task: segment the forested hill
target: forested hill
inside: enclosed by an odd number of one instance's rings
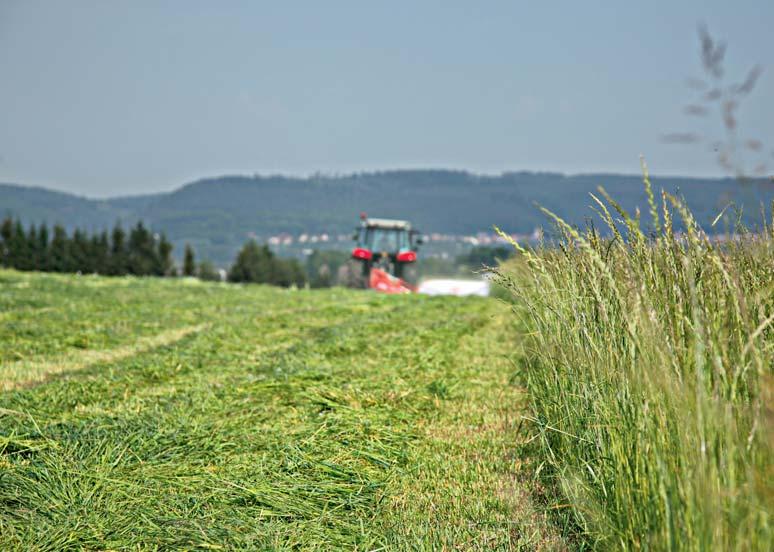
[[[278,176],[226,176],[196,181],[170,193],[97,200],[42,189],[0,184],[0,215],[20,216],[25,222],[59,222],[71,227],[94,229],[109,227],[119,218],[127,225],[140,217],[155,230],[164,230],[180,252],[186,240],[215,261],[231,259],[236,248],[250,235],[263,239],[279,233],[348,233],[353,227],[361,210],[376,216],[411,219],[422,231],[458,234],[468,234],[490,230],[494,223],[513,232],[528,232],[547,223],[535,204],[544,206],[560,214],[572,223],[581,224],[591,215],[589,193],[601,185],[626,208],[648,212],[640,176],[599,174],[565,176],[561,174],[520,172],[491,176],[444,170],[403,170],[346,175],[297,178]],[[654,178],[654,187],[684,195],[701,223],[707,225],[722,207],[733,201],[746,204],[745,215],[750,223],[760,222],[759,206],[761,201],[768,205],[774,198],[774,184],[764,181],[743,185],[732,179]]]

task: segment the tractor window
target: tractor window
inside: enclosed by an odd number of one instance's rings
[[[405,230],[397,229],[373,228],[367,228],[365,232],[365,239],[363,245],[373,251],[395,252],[410,248],[408,234]]]

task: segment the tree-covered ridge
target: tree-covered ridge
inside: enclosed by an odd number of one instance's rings
[[[492,176],[445,170],[403,170],[331,176],[315,175],[304,178],[280,176],[225,176],[196,181],[170,193],[99,200],[93,200],[36,188],[0,185],[0,215],[19,216],[24,223],[61,223],[70,230],[77,226],[101,232],[119,218],[131,224],[141,219],[160,231],[164,231],[180,253],[189,242],[199,254],[223,267],[232,260],[242,245],[251,238],[264,243],[271,235],[308,233],[349,234],[362,210],[374,216],[408,219],[421,231],[460,235],[470,235],[491,229],[493,223],[510,232],[529,233],[547,222],[534,204],[565,214],[568,223],[582,225],[589,217],[590,193],[602,186],[628,210],[646,210],[647,204],[639,175],[590,174],[569,176],[557,173],[515,172]],[[654,188],[685,197],[695,210],[696,219],[704,228],[717,232],[723,228],[709,228],[717,213],[729,204],[743,205],[742,222],[752,226],[759,221],[759,204],[769,205],[774,198],[774,183],[762,179],[741,184],[735,179],[704,179],[677,177],[653,177]]]

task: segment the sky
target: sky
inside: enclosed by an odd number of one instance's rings
[[[740,107],[741,133],[774,149],[774,1],[578,1],[331,1],[322,2],[70,1],[0,0],[0,182],[39,185],[93,197],[168,191],[194,179],[224,174],[288,174],[335,173],[402,168],[452,168],[487,173],[522,170],[567,172],[639,172],[639,154],[644,154],[654,174],[709,176],[724,174],[705,146],[664,143],[664,133],[696,131],[708,137],[721,134],[720,118],[698,119],[684,115],[683,108],[698,96],[685,79],[702,76],[696,25],[704,21],[714,36],[728,41],[726,63],[731,81],[741,80],[755,63],[765,68],[755,90]]]

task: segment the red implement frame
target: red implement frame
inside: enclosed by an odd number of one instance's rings
[[[369,287],[379,292],[391,294],[411,293],[416,292],[416,288],[403,280],[389,274],[383,270],[376,268],[372,268],[370,272]]]

